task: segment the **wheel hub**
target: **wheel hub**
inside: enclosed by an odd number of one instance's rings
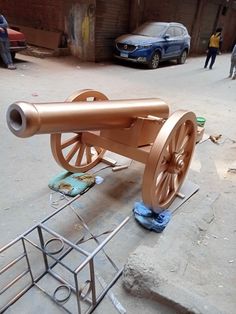
[[[168,172],[173,173],[178,173],[182,170],[184,166],[184,162],[182,154],[177,153],[175,152],[172,156],[168,169]]]

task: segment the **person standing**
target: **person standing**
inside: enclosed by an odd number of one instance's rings
[[[236,45],[235,43],[231,56],[231,65],[230,70],[229,77],[230,79],[231,75],[233,80],[236,79]]]
[[[7,30],[8,24],[4,16],[0,14],[0,54],[2,59],[4,63],[8,69],[12,70],[16,69],[15,65],[13,63],[10,51],[10,47],[8,35]]]
[[[222,43],[222,28],[217,28],[215,33],[210,37],[208,48],[207,56],[205,62],[204,68],[208,68],[207,67],[210,60],[210,64],[209,69],[213,69],[212,68],[215,62],[216,56],[218,53],[221,47]]]

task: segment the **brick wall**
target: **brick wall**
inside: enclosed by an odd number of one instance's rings
[[[65,23],[65,18],[67,14],[69,5],[73,1],[69,0],[66,1],[62,0],[0,0],[0,5],[1,11],[6,17],[10,25],[11,24],[18,25],[27,26],[40,29],[54,31],[64,31]]]
[[[94,36],[95,18],[96,0],[0,0],[0,6],[1,12],[6,18],[10,26],[22,26],[53,32],[58,32],[67,34],[67,41],[72,54],[84,61],[94,61]]]
[[[143,13],[142,20],[143,22],[148,21],[172,22],[179,22],[184,24],[187,28],[190,34],[192,30],[195,16],[197,8],[197,1],[193,0],[176,1],[170,0],[160,0],[156,2],[153,2],[145,0]]]

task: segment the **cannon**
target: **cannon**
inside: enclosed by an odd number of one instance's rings
[[[120,100],[109,100],[103,93],[93,90],[84,90],[73,93],[65,102],[41,103],[14,102],[7,111],[7,121],[9,129],[18,137],[28,137],[37,134],[51,134],[51,151],[58,164],[68,171],[74,173],[88,171],[101,161],[106,150],[116,153],[145,164],[142,185],[142,197],[145,204],[156,212],[160,212],[172,203],[184,181],[194,152],[197,131],[195,114],[190,111],[179,110],[170,114],[168,105],[159,98]]]

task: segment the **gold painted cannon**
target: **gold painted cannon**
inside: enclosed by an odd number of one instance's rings
[[[183,183],[189,167],[196,141],[196,118],[193,112],[178,110],[169,116],[169,107],[159,98],[130,100],[110,100],[102,93],[92,90],[83,90],[75,93],[64,102],[58,103],[47,103],[33,104],[25,102],[16,102],[9,107],[7,114],[7,122],[10,129],[16,136],[27,137],[37,134],[51,134],[51,149],[56,162],[69,172],[85,172],[92,168],[101,161],[106,149],[145,164],[142,187],[142,196],[145,204],[157,212],[171,204]]]

